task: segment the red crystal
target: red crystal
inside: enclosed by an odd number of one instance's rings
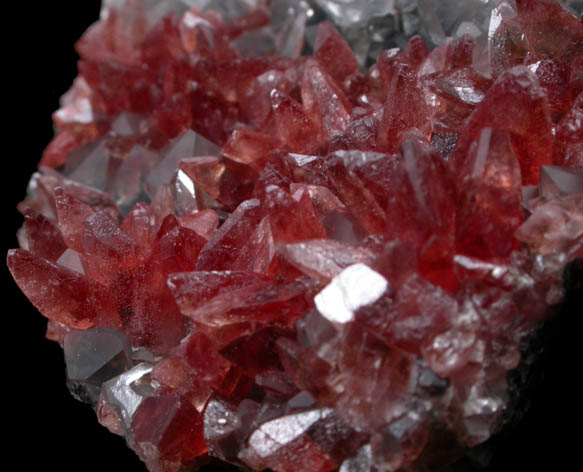
[[[75,329],[85,329],[95,326],[109,326],[113,328],[120,328],[120,317],[114,300],[110,293],[99,283],[47,260],[22,250],[11,250],[8,255],[8,263],[15,281],[37,309],[50,319]]]
[[[104,378],[92,399],[101,423],[124,437],[152,472],[193,470],[212,457],[253,470],[295,471],[418,470],[453,460],[460,449],[482,443],[500,428],[508,401],[508,373],[521,363],[520,347],[564,293],[560,271],[583,253],[583,23],[552,0],[502,2],[493,10],[488,37],[448,39],[432,51],[420,36],[413,36],[403,49],[382,50],[375,65],[364,68],[331,21],[318,24],[312,57],[299,56],[305,19],[298,2],[279,2],[298,16],[275,33],[265,4],[225,17],[209,9],[186,9],[181,2],[106,1],[101,19],[77,42],[80,75],[53,118],[57,130],[19,208],[25,218],[17,249],[9,251],[7,264],[18,286],[49,322],[47,337],[64,345],[68,336],[114,329],[132,349],[129,370]],[[241,52],[255,38],[267,38],[289,56],[245,57]],[[96,359],[69,357],[95,366]]]
[[[331,22],[323,22],[318,25],[318,30],[314,48],[314,57],[318,62],[333,78],[339,84],[343,84],[344,80],[349,76],[359,72],[359,68],[357,60],[349,46],[344,39]]]
[[[134,434],[135,450],[146,463],[160,463],[162,470],[174,470],[183,462],[187,462],[206,452],[207,447],[204,441],[202,417],[189,400],[188,396],[182,396],[172,391],[162,391],[153,396],[146,398],[135,413],[132,423]]]

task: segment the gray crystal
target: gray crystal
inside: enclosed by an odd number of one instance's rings
[[[388,15],[394,11],[394,0],[362,0],[358,1],[350,0],[315,0],[315,3],[322,8],[337,25],[342,26],[351,26],[358,23],[364,23],[375,17],[380,17]]]
[[[55,211],[49,201],[44,196],[44,192],[39,191],[40,184],[40,180],[43,175],[39,172],[34,172],[31,176],[27,185],[26,194],[26,199],[41,214],[49,219],[56,219]]]
[[[155,355],[147,349],[143,347],[138,347],[136,348],[132,348],[132,359],[135,365],[143,362],[150,363],[155,363],[161,359]]]
[[[432,43],[438,46],[444,45],[445,40],[445,32],[442,23],[439,18],[435,7],[436,5],[430,0],[418,0],[418,10],[419,16],[426,30],[426,33],[429,37]]]
[[[180,159],[196,156],[206,156],[217,155],[221,152],[219,147],[191,130],[188,130],[177,138],[164,150],[162,159],[154,169],[150,173],[148,177],[146,186],[149,194],[153,196],[155,192],[161,185],[169,183],[174,176]]]
[[[456,31],[455,36],[457,38],[465,36],[463,35],[468,35],[474,38],[477,38],[482,35],[483,32],[472,22],[468,21],[462,21]]]
[[[111,126],[111,130],[114,135],[119,136],[133,136],[138,135],[141,127],[147,121],[143,115],[125,112],[121,112],[118,116],[114,121]]]
[[[336,330],[333,324],[326,318],[321,315],[317,310],[313,310],[296,323],[298,335],[298,342],[305,346],[315,346],[327,341],[336,335]]]
[[[75,165],[74,169],[69,170],[65,168],[65,172],[67,178],[84,185],[104,191],[107,185],[107,175],[110,157],[104,140],[100,140],[95,143],[84,146],[72,152],[66,166],[70,168]]]
[[[276,51],[283,56],[288,57],[296,57],[301,54],[304,42],[303,38],[305,33],[306,11],[298,8],[294,10],[287,10],[293,12],[288,19],[278,31],[275,35],[275,39]]]
[[[96,403],[102,383],[124,372],[131,367],[131,347],[129,339],[126,334],[107,328],[95,328],[83,331],[71,330],[64,336],[64,350],[67,373],[68,385],[74,396],[83,401],[90,403]]]
[[[144,398],[153,392],[155,386],[150,380],[149,375],[152,370],[152,364],[146,363],[140,363],[131,369],[116,377],[104,383],[102,387],[102,392],[106,401],[109,403],[120,419],[122,427],[127,434],[129,432],[133,416]]]
[[[157,154],[139,145],[134,145],[127,154],[116,173],[113,186],[113,191],[115,195],[116,203],[122,215],[127,214],[137,201],[146,199],[144,185],[146,178],[150,173],[156,162]]]
[[[304,43],[304,53],[309,53],[313,46],[318,23],[327,19],[334,23],[351,46],[361,66],[365,66],[374,63],[380,50],[396,47],[403,47],[413,35],[419,34],[433,47],[441,45],[449,38],[469,34],[475,37],[482,36],[488,31],[490,12],[503,0],[273,0],[267,3],[271,10],[272,20],[269,26],[245,34],[237,40],[237,46],[246,55],[264,55],[276,52],[280,55],[295,57]],[[249,12],[265,2],[258,0],[138,0],[146,13],[149,28],[167,14],[181,15],[191,7],[205,11],[214,10],[229,21]],[[103,0],[101,19],[107,18],[111,9],[122,7],[126,0]],[[583,0],[560,0],[561,4],[576,14],[583,13]],[[136,12],[129,9],[125,21],[131,21]],[[484,48],[486,44],[478,44],[477,57]]]
[[[18,243],[20,248],[24,250],[29,251],[30,247],[28,239],[26,234],[26,230],[24,226],[21,226],[17,231],[17,235],[16,233]]]
[[[63,253],[56,262],[58,264],[82,275],[86,275],[82,262],[81,255],[77,252],[73,250],[68,248]]]
[[[583,1],[581,0],[564,0],[563,4],[564,3],[566,7],[575,13],[579,15],[583,14]]]
[[[308,0],[313,8],[313,16],[319,21],[329,19],[336,25],[353,50],[361,66],[366,66],[376,62],[379,51],[395,47],[403,48],[412,36],[421,35],[431,48],[442,45],[449,39],[468,34],[475,38],[486,38],[489,26],[491,12],[503,0]],[[317,27],[315,22],[309,21],[305,33],[305,42],[309,48],[303,52],[309,52],[313,46]],[[559,2],[575,13],[581,14],[583,10],[583,2],[579,0],[564,0]],[[486,48],[486,41],[478,41],[475,56],[479,70]]]
[[[286,57],[296,57],[300,55],[304,46],[306,21],[313,13],[308,3],[304,0],[273,0],[270,5],[271,20],[269,25],[254,31],[248,32],[236,40],[236,44],[242,54],[246,56],[261,56],[275,54]]]
[[[270,27],[264,27],[259,29],[248,32],[235,40],[235,43],[240,53],[245,57],[262,57],[272,54],[276,51],[275,38]]]
[[[269,392],[286,397],[294,393],[297,389],[288,375],[279,370],[267,370],[255,376],[255,384],[262,389]]]
[[[340,467],[339,472],[369,472],[373,470],[373,465],[372,450],[370,444],[366,444],[359,449],[357,455],[354,457],[344,460]]]
[[[303,409],[312,408],[316,406],[316,401],[314,397],[310,393],[306,391],[302,391],[293,397],[288,401],[286,410],[291,411],[298,409]]]
[[[202,10],[212,10],[220,13],[225,19],[230,20],[241,16],[251,11],[260,4],[261,0],[190,0],[190,2],[194,4],[194,6]]]
[[[554,195],[567,195],[577,193],[583,193],[583,169],[572,168],[574,169],[555,166],[542,166],[541,170],[539,188],[542,196],[546,197],[550,197]]]
[[[438,376],[434,371],[429,368],[424,360],[417,360],[416,365],[418,374],[415,380],[417,384],[412,387],[418,389],[422,394],[432,396],[440,396],[446,391],[449,385],[449,381]]]
[[[235,408],[224,400],[216,398],[210,401],[205,409],[204,418],[204,437],[207,442],[213,442],[225,438],[240,427],[240,419]]]
[[[496,422],[504,407],[506,399],[490,393],[480,392],[479,388],[474,386],[468,398],[463,406],[463,416],[462,423],[465,430],[465,436],[468,445],[473,446],[480,444],[490,437],[496,426]]]
[[[313,409],[293,414],[280,417],[263,423],[259,428],[252,433],[249,439],[249,446],[260,458],[266,458],[276,453],[282,447],[296,439],[307,432],[315,423],[324,419],[334,412],[329,408],[323,408],[321,409]]]
[[[179,16],[187,10],[194,7],[206,6],[211,0],[139,0],[135,4],[140,6],[146,14],[147,23],[149,27],[155,25],[160,19],[169,14],[174,14]],[[127,0],[102,0],[102,5],[100,15],[100,20],[106,20],[109,16],[112,9],[122,11],[128,16],[130,21],[136,14],[136,10],[126,7]]]

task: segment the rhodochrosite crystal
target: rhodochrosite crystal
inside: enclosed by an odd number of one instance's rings
[[[456,460],[469,448],[483,443],[503,426],[511,397],[508,376],[521,363],[521,349],[563,296],[562,271],[583,253],[583,21],[554,0],[446,1],[448,9],[433,1],[221,0],[104,0],[100,19],[78,40],[79,75],[53,116],[57,134],[46,149],[19,208],[24,217],[18,248],[8,253],[8,266],[18,286],[49,322],[47,337],[63,346],[69,387],[75,397],[94,406],[100,424],[124,438],[152,472],[192,471],[216,459],[247,470],[372,472],[435,470]]]

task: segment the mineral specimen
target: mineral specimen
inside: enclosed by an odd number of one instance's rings
[[[511,395],[508,375],[521,363],[521,347],[564,295],[562,269],[583,255],[583,21],[552,0],[447,1],[233,0],[104,0],[100,19],[78,40],[79,76],[53,116],[57,133],[47,148],[19,209],[25,215],[18,248],[8,253],[8,266],[18,286],[49,321],[47,336],[64,348],[69,390],[79,399],[93,405],[101,425],[122,436],[152,472],[195,471],[211,457],[247,470],[346,472],[435,470],[457,459],[467,449],[483,443],[503,426]]]

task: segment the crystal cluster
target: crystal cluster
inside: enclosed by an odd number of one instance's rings
[[[553,0],[452,1],[228,0],[104,0],[100,19],[78,40],[79,76],[53,116],[56,130],[19,208],[26,220],[18,235],[21,248],[8,252],[8,265],[17,284],[49,322],[47,337],[63,345],[71,393],[94,406],[100,423],[125,439],[152,472],[195,470],[211,457],[249,470],[366,472],[433,470],[455,459],[464,449],[482,443],[500,428],[509,399],[507,374],[520,364],[520,345],[563,295],[561,272],[568,262],[583,256],[583,21]]]
[[[340,0],[305,0],[315,7],[315,19],[322,18],[321,12],[334,21],[353,48],[359,63],[370,65],[376,62],[379,51],[392,47],[405,47],[409,39],[414,35],[421,35],[431,48],[441,46],[451,38],[460,38],[465,35],[469,35],[483,47],[487,45],[492,11],[500,4],[500,0]],[[583,13],[583,0],[562,0],[562,4],[577,14]],[[308,24],[307,33],[308,44],[312,44],[310,30],[316,28]],[[515,2],[509,2],[515,7]]]

